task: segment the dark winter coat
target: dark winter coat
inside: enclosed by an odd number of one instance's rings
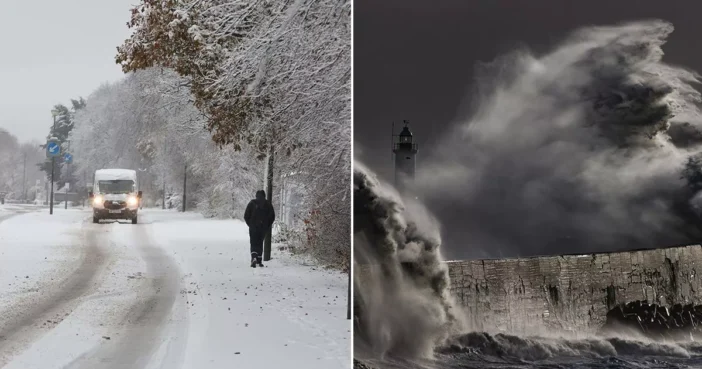
[[[244,220],[251,230],[266,231],[271,227],[275,219],[275,214],[274,209],[271,203],[265,199],[265,192],[261,190],[256,192],[256,199],[250,201],[245,211]]]

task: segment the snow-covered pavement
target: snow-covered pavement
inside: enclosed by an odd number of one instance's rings
[[[4,204],[0,204],[0,221],[15,215],[21,214],[26,212],[38,210],[39,207],[32,205],[26,205]]]
[[[228,220],[207,220],[196,214],[145,209],[140,215],[140,224],[114,223],[92,224],[87,211],[56,209],[53,216],[43,209],[2,218],[17,211],[0,212],[0,367],[16,369],[49,368],[175,368],[349,368],[351,324],[346,318],[347,278],[341,273],[303,264],[300,260],[282,251],[273,250],[273,259],[263,268],[249,268],[248,233],[244,223]]]

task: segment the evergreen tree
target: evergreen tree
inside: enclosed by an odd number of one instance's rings
[[[69,148],[68,139],[74,126],[74,116],[77,111],[84,108],[86,103],[82,97],[77,100],[71,99],[72,108],[70,109],[62,104],[55,105],[52,111],[54,114],[55,124],[52,124],[47,140],[53,137],[57,139],[57,141],[61,147],[63,152]],[[66,181],[71,182],[76,182],[72,174],[73,170],[69,168],[70,173],[66,173],[63,169],[65,164],[62,156],[55,158],[54,173],[54,179],[60,187],[64,185]],[[38,165],[42,171],[46,174],[47,179],[50,180],[52,168],[51,159],[47,158],[46,160]],[[41,147],[46,150],[46,143]]]

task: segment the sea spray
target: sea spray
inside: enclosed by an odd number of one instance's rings
[[[470,115],[457,118],[456,124],[418,162],[415,190],[440,219],[443,227],[444,253],[452,258],[474,258],[610,251],[690,243],[700,239],[699,218],[690,211],[689,200],[693,195],[680,175],[688,158],[702,152],[702,118],[697,73],[663,62],[663,47],[674,26],[658,19],[608,26],[584,27],[566,38],[551,51],[539,56],[523,48],[478,67]]]
[[[361,163],[356,162],[354,172],[354,295],[359,321],[355,334],[358,346],[367,348],[367,354],[375,356],[393,355],[397,356],[430,357],[435,347],[452,333],[460,330],[459,317],[455,312],[455,307],[448,290],[449,284],[448,269],[442,262],[439,250],[440,239],[437,225],[427,211],[417,202],[405,201],[390,187],[382,183]]]

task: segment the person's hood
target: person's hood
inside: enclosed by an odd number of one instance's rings
[[[265,197],[265,192],[266,191],[260,190],[256,192],[256,200],[265,200],[266,196]]]

